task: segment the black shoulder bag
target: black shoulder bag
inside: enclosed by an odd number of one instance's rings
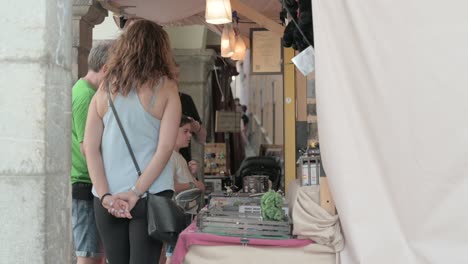
[[[185,221],[185,214],[182,208],[177,205],[174,200],[168,197],[156,194],[152,194],[146,192],[148,231],[148,235],[153,239],[165,242],[168,244],[173,245],[177,242],[178,236],[186,227],[187,225]],[[122,125],[112,100],[109,86],[107,86],[108,100],[122,134],[137,172],[138,176],[140,176],[141,172],[130,144]]]

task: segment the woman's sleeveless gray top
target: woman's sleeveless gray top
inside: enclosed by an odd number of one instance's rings
[[[132,90],[127,96],[117,95],[114,100],[114,104],[139,166],[143,173],[152,158],[157,148],[159,140],[160,121],[147,112],[142,105],[135,90]],[[101,146],[104,165],[106,175],[109,186],[109,192],[113,194],[130,190],[137,180],[138,175],[112,110],[109,105],[107,113],[103,117],[104,128]],[[166,190],[174,190],[173,169],[170,158],[162,172],[149,189],[149,193],[157,193]],[[151,100],[150,109],[152,109],[157,92],[156,88],[153,97]],[[92,192],[96,195],[95,191]]]

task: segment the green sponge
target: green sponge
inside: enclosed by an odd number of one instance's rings
[[[263,195],[261,199],[261,210],[263,219],[268,220],[272,220],[279,221],[284,219],[284,212],[282,208],[283,206],[283,200],[282,195],[272,190],[270,190]]]

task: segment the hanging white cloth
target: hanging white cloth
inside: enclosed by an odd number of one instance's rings
[[[331,215],[316,202],[314,189],[309,186],[303,186],[298,189],[295,203],[292,211],[293,229],[293,235],[297,235],[300,238],[304,238],[312,240],[321,245],[327,246],[334,252],[338,252],[342,250],[344,246],[344,242],[340,226],[338,215]]]
[[[385,1],[312,0],[314,25],[318,124],[323,163],[340,217],[346,242],[342,257],[343,264],[468,263],[468,104],[468,2],[452,0],[442,1],[405,0]]]

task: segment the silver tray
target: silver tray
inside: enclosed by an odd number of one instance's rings
[[[282,221],[271,221],[263,220],[260,214],[241,213],[229,211],[207,210],[200,213],[197,218],[197,226],[201,232],[221,235],[257,238],[280,239],[289,239],[292,235],[292,227],[290,219],[287,217]]]

